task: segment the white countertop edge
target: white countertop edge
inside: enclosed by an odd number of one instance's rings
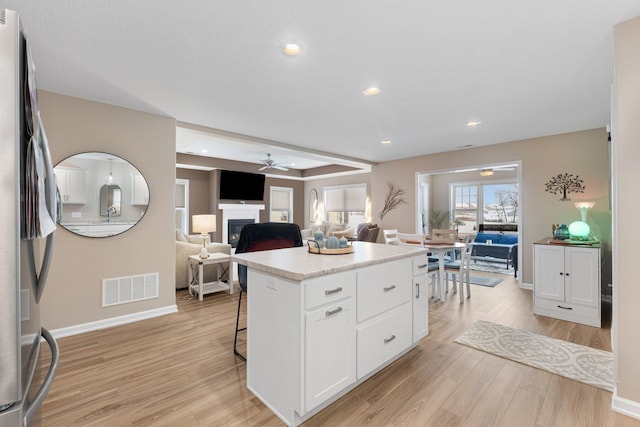
[[[376,243],[354,242],[354,253],[338,255],[325,255],[308,253],[308,246],[296,248],[238,254],[232,256],[232,261],[260,271],[272,274],[296,281],[300,281],[324,275],[370,266],[384,262],[388,262],[411,257],[422,254],[427,254],[428,250],[424,248],[417,248],[405,246],[390,246]]]

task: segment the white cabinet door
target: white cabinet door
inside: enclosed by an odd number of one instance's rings
[[[139,174],[132,174],[132,181],[131,204],[134,205],[148,205],[149,201],[149,192],[147,183],[143,176]]]
[[[356,322],[355,303],[352,297],[345,300],[328,305],[306,314],[305,319],[306,342],[305,347],[305,410],[309,411],[346,387],[356,381],[356,339],[355,328]]]
[[[428,335],[428,306],[429,302],[428,289],[428,276],[425,274],[413,277],[413,342],[416,342],[420,339]]]
[[[85,171],[80,169],[63,169],[57,168],[55,172],[57,182],[61,197],[62,203],[69,204],[82,204],[86,203]]]
[[[572,303],[593,307],[597,307],[600,296],[598,282],[600,273],[599,268],[599,263],[598,250],[590,248],[568,247],[565,250],[565,279],[566,301]]]
[[[534,246],[534,255],[535,259],[534,266],[534,294],[536,297],[559,301],[564,301],[565,297],[564,272],[565,268],[564,263],[564,248],[560,246],[542,245],[538,244]]]

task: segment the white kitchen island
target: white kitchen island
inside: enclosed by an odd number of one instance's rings
[[[427,258],[425,249],[354,241],[354,253],[341,255],[313,255],[304,247],[238,254],[232,257],[233,261],[248,267],[247,344],[247,387],[287,425],[298,425],[412,349],[428,332]]]

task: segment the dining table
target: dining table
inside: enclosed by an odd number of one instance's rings
[[[453,251],[455,255],[455,251],[463,249],[465,247],[464,243],[458,242],[438,242],[430,240],[425,240],[424,247],[429,250],[430,253],[438,256],[438,287],[439,297],[435,299],[443,302],[446,301],[446,293],[444,285],[445,269],[445,257],[448,252]]]

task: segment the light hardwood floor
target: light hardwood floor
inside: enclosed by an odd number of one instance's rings
[[[457,344],[452,341],[475,321],[482,319],[605,350],[611,350],[609,322],[601,329],[532,315],[532,291],[519,289],[511,276],[498,275],[506,280],[494,288],[471,285],[472,298],[460,304],[456,295],[443,303],[430,303],[430,335],[421,341],[418,347],[306,422],[304,426],[581,426],[640,426],[640,421],[610,411],[611,393]],[[34,425],[49,426],[277,426],[283,425],[245,386],[245,363],[232,354],[238,292],[231,296],[224,293],[208,295],[201,304],[184,290],[177,293],[178,313],[132,324],[60,339],[61,361],[55,382]]]

